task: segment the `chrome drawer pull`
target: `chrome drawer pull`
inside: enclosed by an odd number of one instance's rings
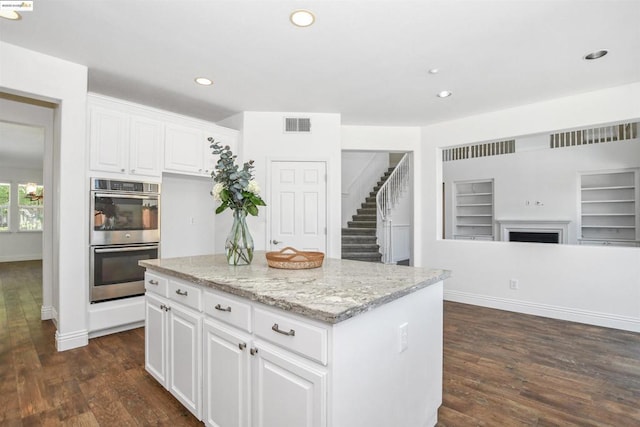
[[[213,308],[220,311],[231,312],[232,310],[230,306],[225,307],[227,308],[221,308],[223,307],[219,304],[218,304]]]
[[[258,352],[258,349],[256,348],[251,348],[250,350],[250,354],[255,356]]]
[[[186,291],[181,291],[181,289],[177,289],[176,292],[176,294],[183,296],[187,296],[188,294],[188,292]]]
[[[147,282],[149,282],[149,284],[154,285],[159,285],[159,282],[157,280],[151,279]]]
[[[240,350],[244,350],[246,347],[246,343],[239,343],[238,346]]]
[[[289,336],[295,336],[295,330],[291,329],[287,332],[279,329],[279,325],[276,323],[272,326],[272,330],[278,333]]]

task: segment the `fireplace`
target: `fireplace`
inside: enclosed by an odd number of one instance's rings
[[[496,220],[499,226],[500,240],[504,241],[519,242],[545,243],[558,244],[568,244],[568,226],[571,221],[559,220]]]

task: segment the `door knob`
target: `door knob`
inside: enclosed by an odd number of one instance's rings
[[[282,243],[281,241],[278,241],[274,239],[270,242],[275,245]]]

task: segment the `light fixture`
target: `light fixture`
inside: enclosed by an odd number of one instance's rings
[[[451,96],[452,94],[452,92],[444,90],[444,91],[439,92],[436,96],[440,98],[446,98]]]
[[[428,70],[428,73],[431,74],[436,74],[440,71],[439,70],[438,68],[432,68]]]
[[[20,20],[21,16],[17,11],[13,10],[0,10],[0,17],[11,20]]]
[[[290,19],[291,23],[299,27],[307,27],[312,25],[315,21],[315,17],[313,13],[307,10],[300,9],[293,11],[290,15]]]
[[[37,194],[37,188],[38,188],[37,184],[33,183],[27,183],[26,186],[26,197],[31,201],[35,201],[42,200],[44,196],[43,197],[43,193],[39,194]]]
[[[198,77],[194,79],[196,83],[197,83],[204,86],[209,86],[213,84],[213,82],[212,80],[205,77]]]
[[[585,55],[583,58],[585,60],[593,60],[601,58],[609,53],[607,49],[601,49],[596,51],[595,51]]]

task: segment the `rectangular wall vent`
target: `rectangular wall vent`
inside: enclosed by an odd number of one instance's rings
[[[557,133],[550,135],[550,148],[558,148],[619,141],[630,140],[638,138],[638,122],[606,126]]]
[[[443,161],[450,161],[474,158],[507,154],[515,152],[515,139],[510,140],[499,141],[475,144],[445,149],[443,151]]]
[[[307,133],[311,132],[311,122],[310,118],[296,118],[286,117],[285,120],[285,133]]]

